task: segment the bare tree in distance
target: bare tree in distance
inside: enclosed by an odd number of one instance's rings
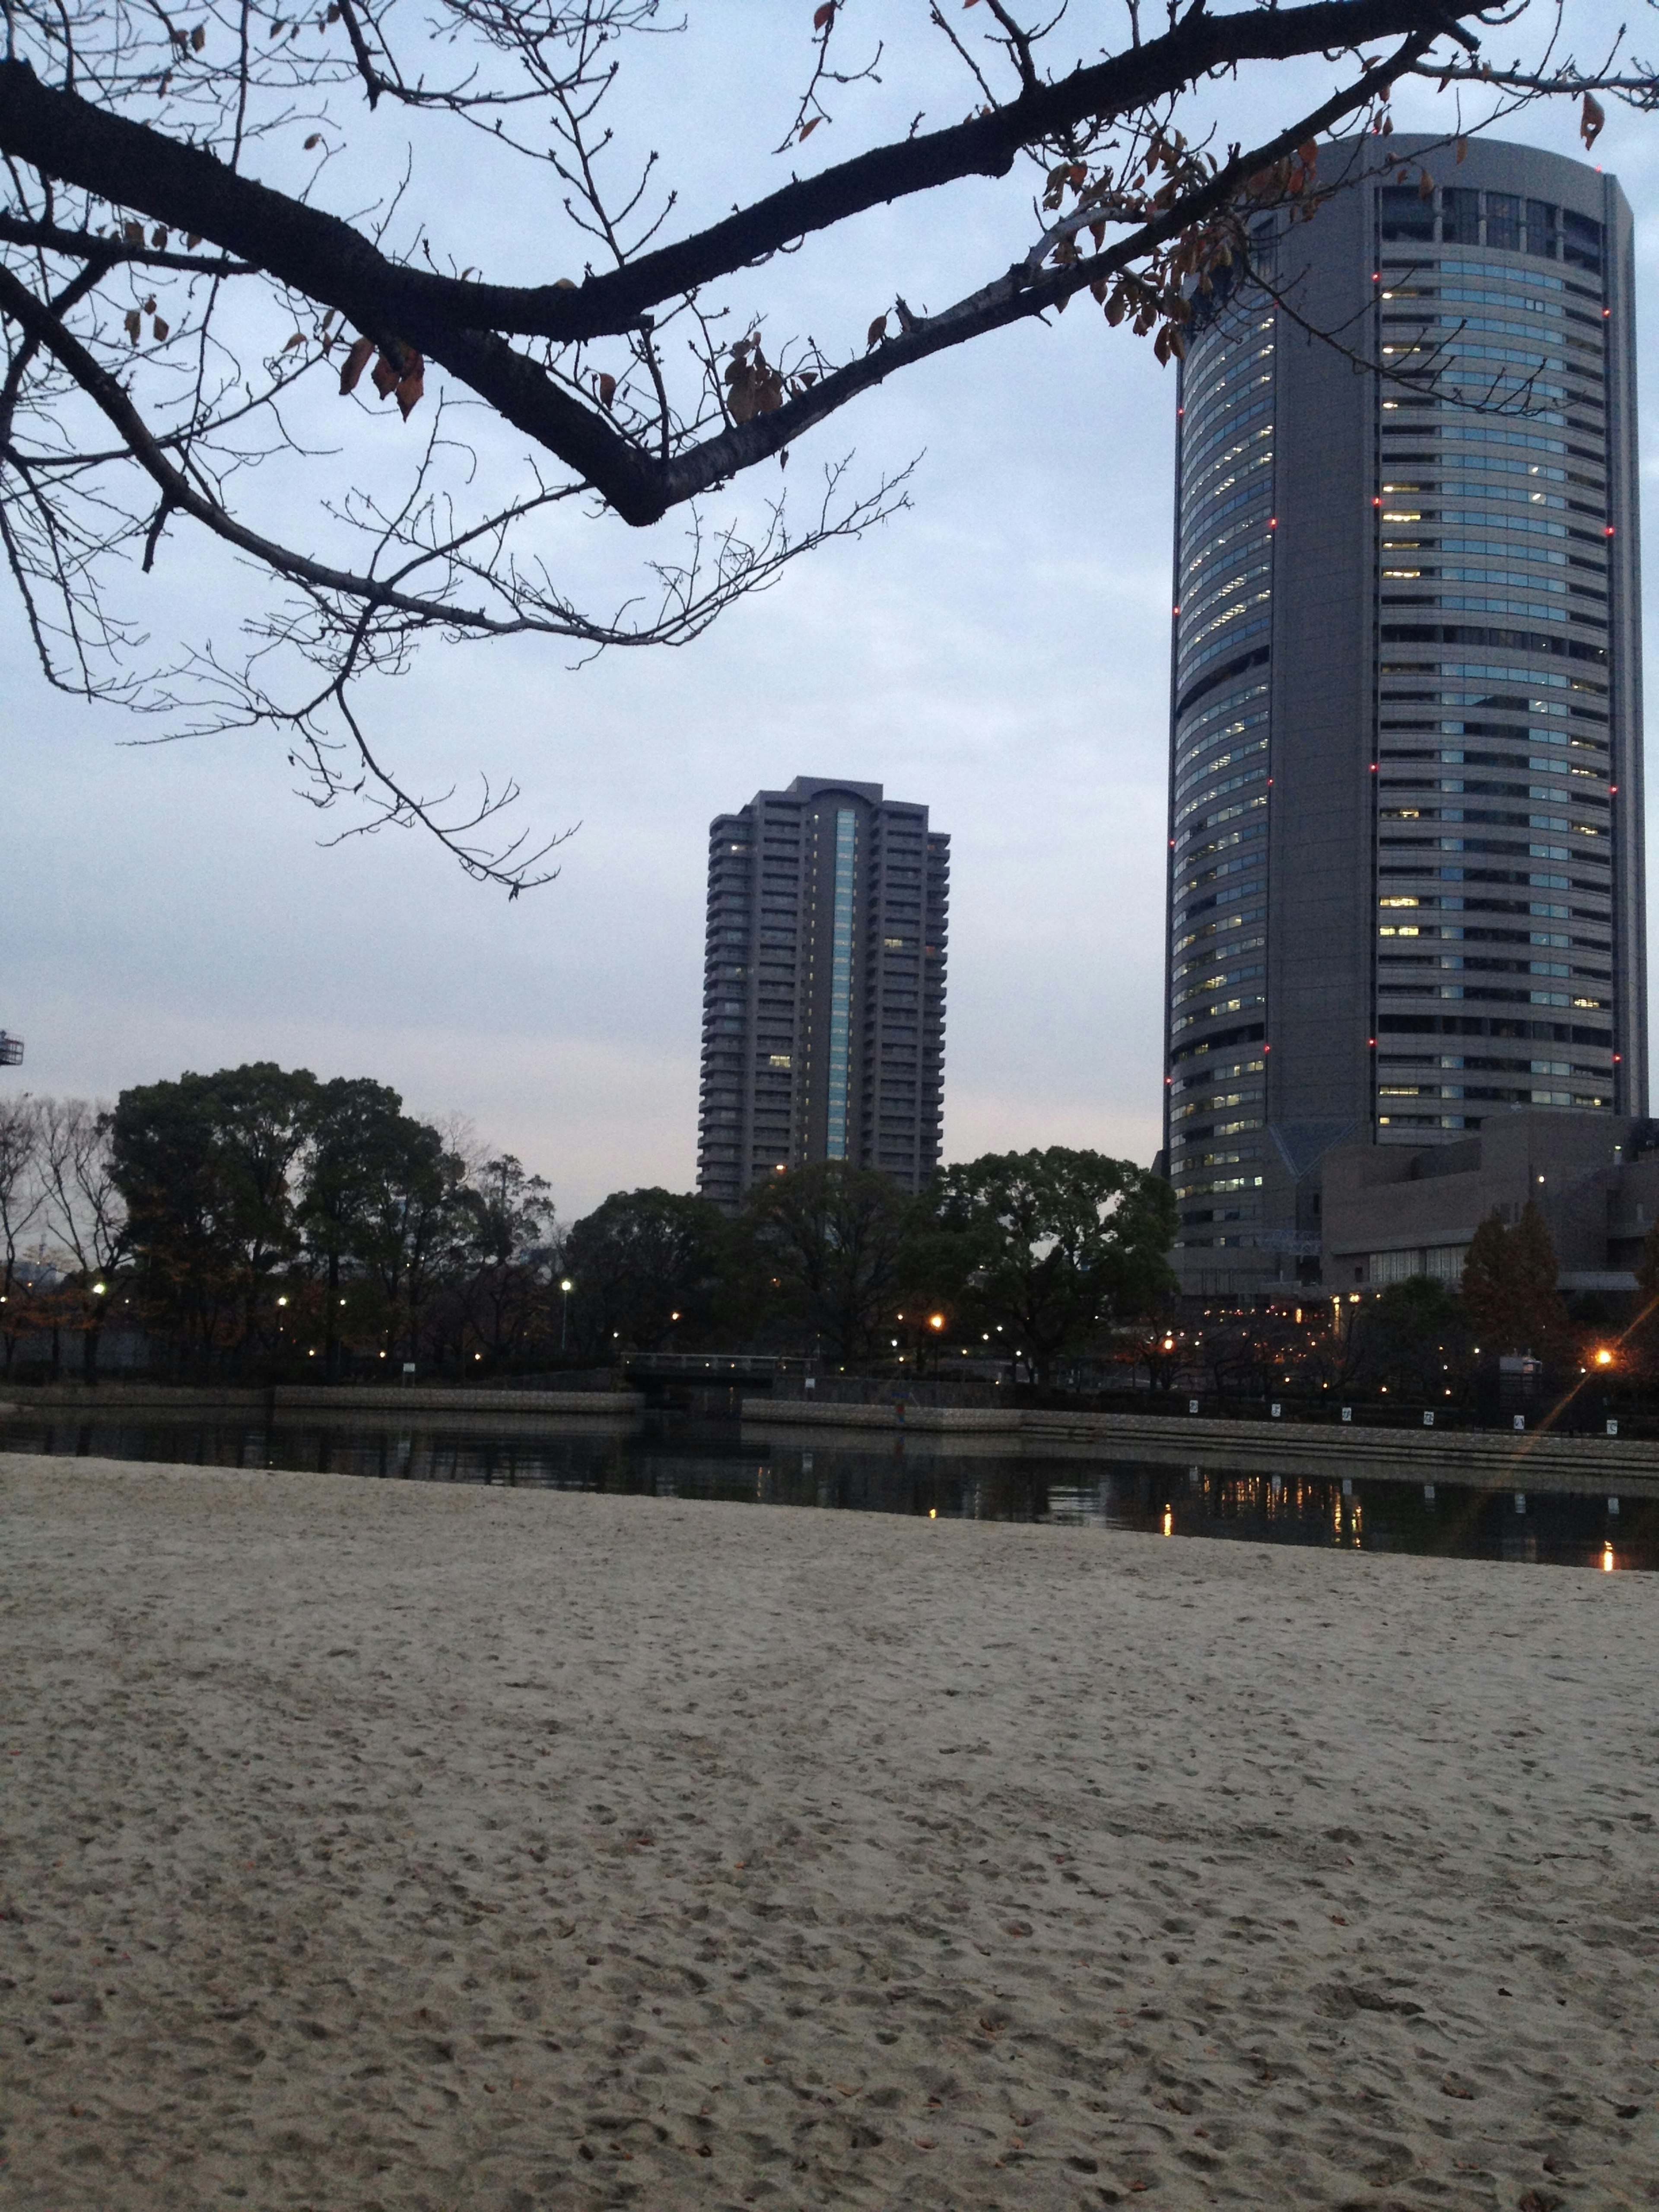
[[[709,502],[902,370],[1085,295],[1170,359],[1182,354],[1193,293],[1247,251],[1246,220],[1264,209],[1310,215],[1334,185],[1329,147],[1390,134],[1395,88],[1428,78],[1447,93],[1448,137],[1506,121],[1535,100],[1571,96],[1589,145],[1605,121],[1598,91],[1646,112],[1659,101],[1659,76],[1621,47],[1583,64],[1568,47],[1565,0],[1461,10],[1429,0],[1328,0],[1221,9],[1089,0],[1027,22],[1004,0],[921,1],[933,36],[910,131],[801,174],[830,121],[847,137],[881,62],[865,0],[800,0],[804,90],[777,89],[779,187],[689,228],[654,153],[609,123],[627,53],[678,27],[651,0],[327,0],[291,15],[282,0],[9,0],[0,118],[9,191],[0,220],[0,538],[41,665],[56,685],[161,715],[167,731],[272,728],[316,804],[362,803],[354,827],[422,824],[475,876],[518,890],[549,878],[551,848],[510,835],[511,785],[468,805],[406,781],[363,715],[358,680],[405,670],[420,641],[542,636],[578,651],[683,644],[812,547],[866,531],[906,501],[905,472],[858,488],[838,453],[793,514],[776,488],[748,520]],[[1006,179],[1020,250],[942,308],[912,308],[902,270],[871,269],[872,320],[820,336],[770,326],[765,272],[805,249],[854,253],[856,219],[886,203],[933,195],[944,224],[970,179]],[[143,581],[189,526],[266,580],[238,648],[185,641],[157,666],[145,660]],[[648,540],[641,594],[618,610],[582,603],[566,525],[600,514],[647,531],[685,510],[672,549]],[[442,181],[465,157],[508,205],[496,235],[403,209],[446,207]],[[366,207],[333,189],[337,155],[368,113],[384,171]],[[1249,146],[1229,135],[1230,116],[1262,76],[1285,88],[1283,125]],[[528,204],[538,210],[534,282],[497,282],[490,261],[524,259]],[[407,461],[392,466],[363,417],[375,408],[401,418]],[[282,535],[282,486],[311,501],[305,541]],[[322,392],[344,399],[337,437],[319,430]],[[1486,52],[1497,32],[1531,43],[1507,59]]]
[[[61,1294],[73,1327],[82,1338],[83,1374],[89,1381],[95,1376],[112,1274],[127,1250],[131,1233],[126,1206],[113,1177],[109,1106],[79,1099],[39,1100],[36,1169],[42,1194],[43,1243],[61,1274]]]
[[[0,1371],[10,1372],[17,1338],[27,1330],[18,1262],[24,1251],[24,1239],[40,1215],[46,1196],[40,1173],[42,1104],[28,1093],[0,1099]]]

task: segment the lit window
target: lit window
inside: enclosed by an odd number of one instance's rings
[[[792,1066],[792,1055],[787,1054],[774,1054],[769,1056],[769,1065],[774,1068],[789,1069]]]

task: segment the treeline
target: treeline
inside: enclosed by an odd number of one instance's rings
[[[1512,1225],[1495,1212],[1477,1226],[1458,1285],[1420,1275],[1360,1298],[1306,1291],[1302,1307],[1280,1304],[1275,1310],[1217,1315],[1200,1327],[1143,1336],[1134,1353],[1158,1389],[1196,1388],[1222,1398],[1308,1397],[1391,1399],[1398,1404],[1474,1406],[1500,1383],[1504,1358],[1526,1358],[1537,1364],[1533,1388],[1554,1399],[1595,1384],[1646,1402],[1659,1388],[1659,1226],[1650,1231],[1636,1270],[1637,1295],[1561,1291],[1557,1255],[1542,1211],[1529,1202]]]
[[[362,1376],[384,1362],[429,1373],[521,1374],[666,1348],[803,1351],[845,1365],[904,1352],[912,1366],[988,1350],[1039,1380],[1168,1297],[1175,1204],[1167,1184],[1128,1162],[1065,1148],[986,1158],[951,1170],[914,1200],[888,1176],[832,1162],[769,1178],[734,1220],[700,1197],[653,1188],[616,1194],[574,1224],[558,1221],[549,1182],[509,1154],[478,1158],[458,1135],[409,1114],[388,1085],[256,1064],[124,1091],[112,1108],[25,1097],[0,1104],[0,1347],[9,1373],[21,1346],[94,1374],[111,1330],[144,1339],[151,1372],[178,1376]]]
[[[438,1127],[406,1113],[396,1091],[362,1078],[322,1082],[308,1073],[258,1063],[125,1091],[112,1108],[25,1097],[0,1106],[0,1242],[5,1365],[29,1336],[78,1337],[82,1366],[94,1372],[106,1331],[140,1332],[150,1340],[153,1362],[171,1375],[270,1372],[309,1358],[328,1376],[363,1358],[454,1357],[463,1343],[497,1361],[513,1358],[538,1325],[537,1285],[557,1255],[550,1191],[510,1155],[472,1159]]]

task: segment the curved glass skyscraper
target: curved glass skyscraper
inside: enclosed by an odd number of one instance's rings
[[[1318,1279],[1322,1160],[1333,1145],[1369,1136],[1378,1146],[1454,1141],[1514,1105],[1638,1115],[1647,1111],[1638,525],[1630,210],[1615,182],[1577,161],[1477,139],[1462,163],[1436,142],[1394,137],[1350,157],[1373,167],[1304,224],[1262,216],[1257,258],[1282,301],[1242,280],[1196,329],[1182,375],[1173,684],[1166,1064],[1167,1161],[1182,1218],[1176,1261],[1188,1288],[1228,1294]]]

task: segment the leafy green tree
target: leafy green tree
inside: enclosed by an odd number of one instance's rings
[[[1448,1388],[1459,1393],[1468,1378],[1475,1327],[1466,1303],[1445,1285],[1424,1274],[1389,1286],[1356,1310],[1347,1334],[1343,1380],[1349,1387],[1364,1389],[1386,1387],[1392,1395],[1441,1398]]]
[[[704,1341],[720,1311],[728,1269],[729,1225],[717,1206],[704,1198],[653,1187],[614,1194],[572,1228],[565,1242],[562,1264],[574,1285],[570,1318],[577,1345],[588,1357],[606,1356],[614,1349],[653,1351],[672,1341]]]
[[[550,1188],[544,1177],[528,1171],[514,1155],[504,1154],[486,1162],[474,1172],[465,1195],[469,1263],[459,1297],[466,1332],[491,1368],[498,1368],[520,1354],[547,1316],[556,1227]]]
[[[409,1124],[398,1091],[368,1079],[337,1079],[318,1085],[313,1097],[297,1200],[297,1216],[308,1255],[321,1269],[324,1280],[324,1372],[328,1382],[337,1379],[340,1366],[342,1291],[350,1264],[359,1259],[377,1216],[376,1203],[392,1164],[406,1145]]]
[[[131,1245],[139,1261],[146,1303],[155,1319],[179,1328],[204,1359],[216,1347],[245,1348],[257,1339],[272,1282],[294,1261],[301,1245],[292,1189],[295,1165],[307,1140],[317,1079],[307,1071],[285,1072],[273,1063],[253,1063],[208,1076],[191,1074],[121,1092],[111,1121],[110,1176],[127,1210]]]
[[[815,1341],[840,1363],[855,1362],[874,1351],[884,1322],[902,1290],[905,1241],[912,1219],[910,1201],[895,1179],[878,1170],[862,1170],[843,1161],[823,1161],[767,1177],[750,1192],[743,1218],[773,1313],[784,1326]]]
[[[922,1201],[934,1225],[958,1237],[958,1263],[967,1262],[963,1282],[991,1330],[998,1329],[1035,1379],[1047,1380],[1060,1356],[1081,1350],[1101,1328],[1143,1314],[1176,1286],[1166,1257],[1177,1224],[1174,1197],[1168,1182],[1132,1163],[1086,1150],[1054,1148],[985,1157],[945,1170]]]
[[[1558,1289],[1559,1266],[1547,1226],[1535,1202],[1529,1200],[1513,1230],[1495,1210],[1477,1228],[1466,1259],[1462,1288],[1463,1302],[1487,1350],[1501,1354],[1531,1352],[1542,1358],[1559,1350],[1567,1334],[1567,1320]]]
[[[417,1355],[423,1318],[436,1287],[462,1265],[471,1220],[465,1161],[447,1147],[440,1131],[407,1115],[399,1115],[380,1131],[366,1167],[362,1208],[354,1232],[355,1259],[378,1293],[380,1331],[387,1357]]]

